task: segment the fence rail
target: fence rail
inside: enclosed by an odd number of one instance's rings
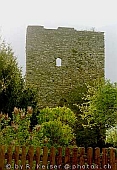
[[[103,148],[101,152],[100,153],[100,148],[98,148],[98,147],[94,149],[90,147],[86,149],[82,147],[80,148],[75,148],[71,149],[69,148],[65,148],[64,153],[62,148],[61,147],[57,148],[51,147],[50,151],[47,147],[39,148],[41,147],[37,147],[35,150],[33,146],[30,146],[27,151],[27,147],[23,146],[24,147],[16,146],[14,150],[13,151],[12,146],[8,146],[6,149],[5,146],[0,146],[0,170],[11,169],[19,169],[26,170],[24,169],[37,170],[42,169],[46,170],[50,169],[54,170],[58,169],[59,170],[67,169],[76,170],[78,169],[83,170],[85,169],[90,170],[94,169],[97,170],[104,170],[106,169],[117,170],[117,159],[116,155],[115,148]]]

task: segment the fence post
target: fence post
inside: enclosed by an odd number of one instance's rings
[[[45,145],[43,148],[43,158],[42,165],[42,169],[46,170],[47,169],[48,155],[48,149]]]
[[[16,167],[19,167],[18,160],[19,162],[19,146],[15,146],[15,152],[14,156],[15,154],[14,161],[14,169],[19,169]]]
[[[87,152],[87,163],[89,167],[89,168],[87,169],[92,170],[91,166],[92,166],[93,153],[93,149],[90,147],[88,147]]]
[[[12,146],[9,146],[7,152],[7,164],[6,167],[7,165],[6,169],[12,169]]]
[[[62,165],[63,167],[62,160],[62,148],[60,147],[59,146],[58,151],[57,162],[57,166],[61,167],[58,169],[61,170],[62,170]],[[56,169],[56,168],[55,167],[55,169]]]
[[[40,151],[41,151],[40,147],[37,147],[36,150],[36,159],[35,157],[36,161],[36,165],[35,170],[38,170],[40,165]]]
[[[22,146],[22,151],[21,162],[21,166],[22,170],[25,170],[26,168],[26,147],[24,146]]]
[[[54,169],[55,161],[55,148],[53,147],[51,147],[50,152],[50,165],[51,167],[49,168],[53,170]]]
[[[78,157],[78,148],[73,148],[72,157],[72,170],[77,170],[78,168],[77,169]]]
[[[1,144],[0,149],[0,170],[4,170],[4,166],[5,158],[5,146],[2,146]]]
[[[83,147],[81,147],[80,150],[80,164],[79,165],[81,170],[83,170],[85,165],[84,156],[85,152],[85,148]]]
[[[107,161],[108,163],[107,156],[107,148],[102,148],[102,168],[104,168],[104,166],[107,166]]]
[[[111,167],[110,168],[108,167],[109,169],[114,170],[115,170],[115,150],[116,149],[112,148],[110,150],[110,164]],[[110,165],[107,165],[107,167],[108,166]]]
[[[101,165],[100,160],[100,148],[96,147],[95,150],[95,160],[96,170],[100,170],[101,166],[100,168]]]
[[[66,168],[71,166],[70,159],[70,148],[66,148],[65,151],[65,158],[64,165],[64,169],[68,169]]]
[[[34,152],[34,147],[32,146],[30,146],[28,153],[29,158],[28,163],[29,161],[29,166],[30,168],[29,169],[32,170],[33,166],[33,162]],[[26,168],[27,170],[28,168],[29,167]]]

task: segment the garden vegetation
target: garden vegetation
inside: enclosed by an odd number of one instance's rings
[[[25,82],[25,78],[22,76],[22,72],[18,65],[16,58],[9,45],[7,45],[2,41],[0,45],[0,144],[13,145],[24,145],[28,146],[31,145],[36,146],[48,146],[49,148],[52,146],[58,147],[59,146],[65,147],[80,146],[89,147],[87,146],[96,147],[103,147],[108,144],[116,147],[117,145],[117,83],[112,83],[108,80],[100,79],[102,80],[96,80],[90,84],[86,84],[78,85],[77,88],[69,93],[67,102],[59,103],[57,108],[51,108],[47,107],[43,109],[39,110],[37,90],[32,87],[27,86]]]

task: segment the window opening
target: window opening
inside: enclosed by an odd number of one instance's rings
[[[56,66],[61,66],[61,60],[62,59],[58,58],[56,60]]]

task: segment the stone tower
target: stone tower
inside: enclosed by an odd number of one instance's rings
[[[67,100],[67,96],[69,92],[73,89],[77,87],[78,83],[83,83],[89,81],[89,82],[99,77],[104,77],[104,32],[86,31],[78,31],[73,28],[59,27],[56,29],[46,29],[42,26],[28,26],[27,30],[26,41],[26,83],[31,84],[39,88],[38,94],[39,96],[39,101],[40,109],[47,106],[52,107],[58,106],[57,105],[62,98]]]

